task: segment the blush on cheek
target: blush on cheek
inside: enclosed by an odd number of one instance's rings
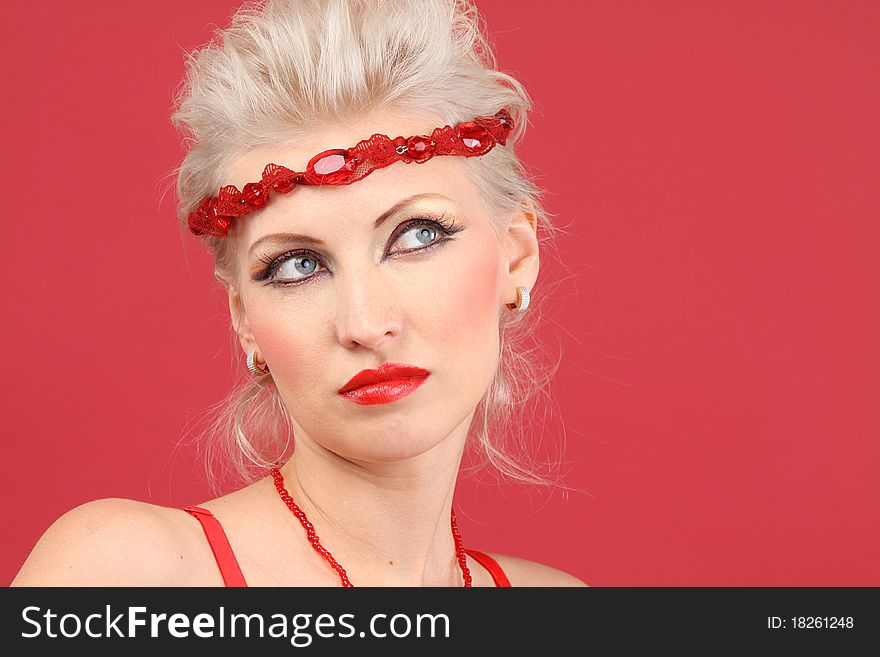
[[[446,289],[442,295],[448,299],[444,315],[449,320],[450,328],[459,334],[459,339],[468,335],[474,338],[496,329],[498,311],[497,307],[498,265],[497,255],[493,250],[475,256],[469,259],[469,266],[459,274],[445,279]]]
[[[267,360],[272,371],[276,382],[302,380],[300,374],[304,370],[314,368],[314,356],[310,352],[314,353],[314,349],[310,350],[301,333],[296,336],[289,328],[297,326],[296,322],[261,325],[258,330],[254,324],[252,328],[255,339],[260,348],[263,358]]]
[[[433,346],[442,360],[442,369],[446,375],[452,399],[465,406],[477,403],[491,381],[497,368],[500,343],[498,332],[499,303],[498,292],[499,262],[498,254],[492,248],[468,255],[468,267],[446,277],[443,291],[436,295],[438,303],[430,312],[438,321],[438,338]]]

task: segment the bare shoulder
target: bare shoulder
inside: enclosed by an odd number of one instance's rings
[[[585,587],[590,586],[573,575],[547,565],[521,558],[493,553],[486,553],[498,562],[510,581],[512,587]]]
[[[158,586],[172,583],[180,566],[171,555],[182,552],[186,544],[175,514],[178,510],[138,501],[118,498],[107,498],[89,502],[73,508],[55,521],[40,538],[10,586]]]

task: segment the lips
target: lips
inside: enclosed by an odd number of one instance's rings
[[[406,379],[420,379],[428,376],[430,372],[422,368],[410,365],[394,363],[385,363],[377,369],[369,369],[363,370],[350,379],[338,392],[342,394],[363,387],[385,382]]]

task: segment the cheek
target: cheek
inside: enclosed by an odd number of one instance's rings
[[[294,332],[289,330],[293,323],[279,324],[274,326],[262,324],[260,332],[255,331],[255,338],[260,345],[262,350],[270,354],[274,361],[288,367],[296,367],[297,362],[305,364],[304,358],[309,351],[308,346],[304,342],[301,333],[294,336]]]
[[[324,371],[326,346],[315,343],[323,334],[318,330],[327,320],[305,311],[297,306],[290,306],[276,300],[254,313],[251,328],[264,356],[270,358],[275,382],[280,388],[287,382],[302,382],[314,377],[315,371]]]
[[[432,295],[432,303],[423,306],[424,318],[432,318],[435,323],[434,332],[437,349],[457,351],[463,362],[471,362],[474,367],[483,367],[485,359],[492,356],[497,349],[498,335],[499,296],[498,289],[499,265],[498,254],[491,246],[484,243],[484,248],[462,255],[458,262],[468,262],[466,267],[457,266],[453,269],[446,269],[442,281],[432,289],[438,290]]]

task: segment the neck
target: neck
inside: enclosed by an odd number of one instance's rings
[[[301,429],[296,432],[296,452],[280,470],[285,481],[285,487],[313,525],[321,543],[343,567],[354,586],[463,586],[463,576],[457,558],[451,526],[451,510],[458,470],[470,421],[469,416],[449,437],[422,454],[393,462],[366,462],[340,456],[311,440]],[[314,556],[337,578],[329,563],[315,551]]]

